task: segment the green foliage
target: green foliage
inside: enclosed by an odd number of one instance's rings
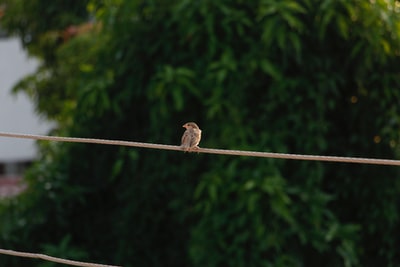
[[[2,19],[2,24],[12,33],[18,34],[23,44],[27,45],[30,49],[30,51],[43,57],[47,60],[54,59],[54,50],[57,46],[57,42],[60,41],[57,32],[64,29],[68,26],[81,23],[87,19],[87,13],[85,8],[89,0],[63,0],[47,1],[33,0],[28,2],[21,0],[2,0],[1,2],[6,8],[6,14]]]
[[[65,259],[69,259],[72,258],[76,260],[82,260],[88,257],[87,256],[86,254],[83,250],[79,249],[75,249],[70,245],[71,237],[72,236],[67,235],[61,240],[60,244],[56,245],[48,244],[50,245],[44,245],[43,248],[45,254]],[[53,262],[44,262],[39,264],[39,267],[53,267],[59,265]]]
[[[182,132],[179,126],[188,121],[197,121],[204,133],[200,146],[277,152],[394,158],[399,155],[400,30],[399,7],[396,1],[348,1],[284,0],[232,1],[216,0],[134,1],[90,1],[86,9],[96,17],[99,27],[36,54],[42,55],[46,64],[38,73],[26,79],[17,87],[35,97],[38,111],[61,124],[56,134],[178,144]],[[41,248],[50,253],[127,266],[395,266],[400,262],[399,208],[398,195],[400,188],[397,168],[390,167],[245,158],[78,144],[51,144],[43,142],[41,158],[26,177],[30,187],[24,195],[1,205],[0,240],[6,247],[36,251]],[[49,37],[52,32],[66,26],[61,23],[54,28],[37,27],[35,35]],[[11,9],[22,13],[15,20],[27,13],[41,24],[43,19],[32,10]],[[40,51],[49,48],[38,39],[31,44]],[[78,14],[65,9],[66,17]],[[54,56],[46,58],[45,51]]]

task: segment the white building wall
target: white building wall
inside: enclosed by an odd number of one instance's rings
[[[50,123],[43,120],[35,113],[33,104],[24,93],[11,94],[12,87],[22,78],[28,74],[33,73],[38,66],[38,59],[29,58],[26,53],[22,48],[18,39],[14,38],[8,38],[4,39],[0,39],[0,131],[5,132],[9,132],[35,134],[47,134],[51,127]],[[10,138],[0,137],[0,163],[10,163],[22,161],[32,161],[36,156],[37,152],[34,140]]]

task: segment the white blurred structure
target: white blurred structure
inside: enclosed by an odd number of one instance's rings
[[[35,113],[33,104],[24,93],[12,94],[11,91],[13,86],[21,79],[25,76],[35,71],[38,66],[38,61],[33,58],[29,58],[27,54],[23,49],[18,39],[14,38],[0,38],[0,131],[7,132],[25,133],[34,134],[47,134],[51,127],[50,123],[43,120]],[[17,177],[21,176],[24,167],[36,157],[37,151],[33,140],[0,137],[0,177]]]
[[[44,121],[38,117],[34,110],[32,103],[24,93],[11,94],[12,87],[23,77],[35,71],[38,65],[38,61],[32,58],[28,58],[27,54],[22,48],[19,40],[12,38],[8,39],[0,39],[0,131],[11,132],[37,134],[46,134],[50,128],[50,123]],[[0,142],[0,162],[8,162],[24,160],[31,160],[35,158],[36,152],[33,140],[14,139],[1,137]]]

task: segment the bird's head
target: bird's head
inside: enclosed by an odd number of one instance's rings
[[[192,122],[188,122],[186,123],[181,127],[188,129],[192,128],[199,129],[198,125],[196,123]]]

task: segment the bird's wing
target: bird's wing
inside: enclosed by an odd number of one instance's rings
[[[181,146],[190,147],[190,138],[191,140],[190,134],[188,130],[186,130],[183,135],[181,141]]]
[[[199,130],[193,129],[193,131],[191,131],[190,136],[190,147],[193,147],[198,145],[200,141],[201,135],[201,131]]]

